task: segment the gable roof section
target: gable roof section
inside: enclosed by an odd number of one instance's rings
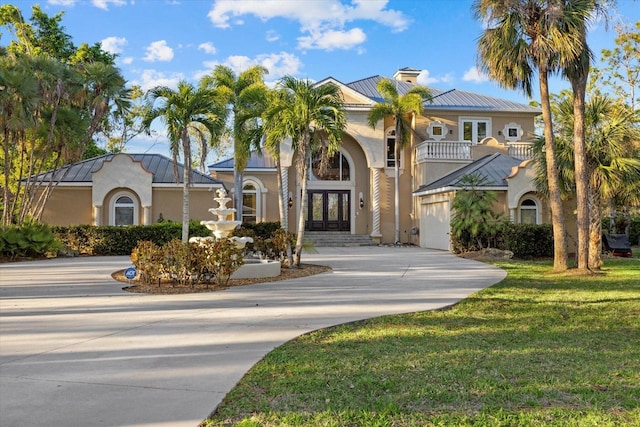
[[[459,189],[461,188],[461,179],[467,175],[478,175],[486,180],[485,184],[482,187],[483,189],[506,190],[508,186],[506,179],[510,174],[514,166],[518,166],[523,160],[497,153],[487,155],[440,178],[430,183],[421,186],[414,192],[414,196],[431,194]]]
[[[48,182],[53,175],[55,181],[59,181],[60,184],[67,184],[92,183],[92,173],[98,171],[103,165],[107,161],[111,160],[116,154],[112,153],[64,166],[58,169],[41,174],[32,178],[42,182]],[[165,156],[158,154],[134,154],[122,153],[129,156],[135,161],[141,163],[143,168],[152,174],[152,184],[176,184],[176,180],[173,172],[173,160]],[[222,185],[222,182],[192,169],[191,182],[196,184]],[[178,183],[182,183],[183,165],[179,163],[178,168],[179,178]]]
[[[245,168],[246,171],[257,170],[276,170],[276,164],[274,159],[269,153],[265,151],[260,154],[254,151],[253,150]],[[211,171],[231,171],[234,169],[235,159],[232,157],[210,165],[207,167]]]
[[[472,110],[491,112],[509,112],[540,113],[540,109],[524,104],[493,97],[456,89],[444,90],[429,88],[433,96],[431,102],[426,102],[424,106],[426,110],[448,110],[465,111]],[[358,92],[376,102],[384,102],[384,100],[376,88],[379,81],[385,77],[377,75],[348,83],[346,86]],[[395,82],[400,95],[407,93],[414,85],[407,82],[390,79]]]

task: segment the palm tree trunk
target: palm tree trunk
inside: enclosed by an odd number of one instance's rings
[[[395,192],[394,197],[395,210],[394,212],[395,220],[394,241],[395,245],[400,243],[400,211],[399,184],[400,174],[399,161],[400,157],[399,142],[396,137],[395,147],[394,172],[395,170],[394,192]]]
[[[551,210],[554,244],[554,261],[553,270],[556,272],[562,272],[567,270],[567,251],[565,225],[563,209],[560,191],[552,123],[552,118],[550,104],[548,85],[548,72],[545,66],[540,66],[539,72],[540,94],[541,98],[542,114],[544,123],[545,151],[546,164],[549,192],[549,199]]]
[[[585,110],[585,96],[587,79],[586,75],[582,75],[578,78],[572,79],[574,120],[574,160],[576,192],[577,226],[578,243],[577,250],[577,267],[579,271],[586,272],[589,270],[589,230],[590,228],[588,198],[588,179],[584,124]]]
[[[191,164],[190,160],[191,158],[190,146],[186,127],[183,131],[182,139],[184,159],[183,174],[183,201],[182,224],[182,243],[188,243],[189,233],[190,207],[189,204],[189,190],[190,180]]]
[[[287,201],[283,192],[282,167],[278,150],[276,162],[277,176],[278,195],[279,209],[279,215],[281,227],[284,229],[288,236],[288,221],[285,220],[285,213],[288,206],[284,205]],[[293,266],[293,255],[289,238],[287,237],[286,240],[286,253],[289,265],[289,266]]]
[[[242,221],[243,213],[243,171],[238,170],[236,165],[234,168],[234,206],[236,210],[235,213],[235,220]]]
[[[308,200],[307,189],[307,182],[308,168],[310,160],[310,153],[311,149],[310,144],[310,140],[311,136],[307,133],[302,138],[302,144],[299,144],[298,149],[297,168],[298,177],[297,177],[301,187],[301,201],[298,210],[298,219],[296,245],[294,252],[293,265],[300,268],[301,262],[301,256],[303,248],[306,214]]]
[[[603,263],[602,260],[602,228],[601,219],[602,211],[600,198],[597,190],[591,189],[588,196],[588,209],[590,214],[589,219],[589,245],[588,268],[593,271],[601,269]]]

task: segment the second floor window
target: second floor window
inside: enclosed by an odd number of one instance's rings
[[[461,140],[473,142],[475,144],[477,144],[485,138],[491,135],[491,124],[489,119],[481,119],[465,118],[461,120]]]

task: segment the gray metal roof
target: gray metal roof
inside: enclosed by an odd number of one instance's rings
[[[498,153],[487,155],[469,164],[458,169],[443,177],[419,187],[414,193],[420,193],[432,190],[443,189],[460,186],[461,180],[465,175],[477,175],[484,178],[485,182],[482,186],[483,188],[488,187],[502,188],[507,187],[506,177],[510,175],[513,167],[521,164],[522,160]]]
[[[444,90],[429,88],[434,98],[430,102],[426,102],[424,107],[427,110],[435,109],[440,110],[444,109],[449,110],[471,110],[493,112],[517,112],[540,113],[540,109],[529,105],[456,89]],[[384,100],[376,87],[378,83],[383,77],[377,75],[345,84],[350,88],[360,93],[376,102],[383,102]],[[414,85],[411,83],[390,79],[396,84],[399,94],[404,94]]]
[[[276,165],[275,161],[269,153],[265,151],[258,153],[254,151],[248,161],[245,169],[275,169]],[[233,170],[235,161],[234,158],[229,158],[208,166],[208,170]]]
[[[105,161],[111,160],[116,154],[108,154],[101,156],[71,164],[55,170],[49,171],[32,178],[39,181],[48,182],[53,174],[55,181],[59,180],[60,183],[88,183],[92,182],[92,173],[100,169]],[[158,154],[133,154],[125,153],[135,161],[141,162],[144,168],[153,174],[152,181],[153,184],[175,184],[176,181],[173,170],[173,160],[165,156]],[[192,184],[215,184],[222,185],[222,182],[192,169],[191,180]],[[183,164],[178,164],[179,183],[182,183],[183,169]]]

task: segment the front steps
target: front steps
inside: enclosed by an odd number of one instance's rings
[[[341,247],[364,246],[373,246],[377,245],[373,241],[370,235],[355,235],[348,232],[329,232],[309,231],[305,231],[304,237],[312,242],[315,247]]]

